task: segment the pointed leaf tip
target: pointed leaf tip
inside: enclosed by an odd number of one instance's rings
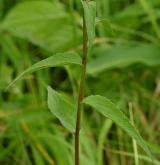
[[[152,158],[153,158],[152,154],[151,154],[150,150],[143,139],[140,135],[139,133],[122,111],[114,104],[108,99],[102,96],[98,95],[92,95],[85,98],[83,102],[88,105],[94,108],[100,113],[106,117],[110,118],[112,120],[119,126],[123,129],[133,138],[134,138],[144,151]]]
[[[45,68],[56,67],[61,67],[65,65],[73,65],[71,64],[77,65],[81,65],[81,59],[79,55],[75,53],[58,53],[50,57],[38,62],[31,66],[23,72],[15,79],[10,83],[6,89],[7,90],[14,84],[23,77],[27,74],[40,70]]]

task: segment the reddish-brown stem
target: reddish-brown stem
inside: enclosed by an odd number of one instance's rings
[[[81,114],[82,102],[84,95],[84,87],[86,71],[87,55],[87,33],[86,24],[84,16],[83,17],[83,47],[82,64],[82,69],[81,78],[79,86],[79,91],[77,105],[77,117],[76,122],[75,139],[75,165],[79,165],[79,160],[80,162],[79,155],[79,135],[81,123]]]

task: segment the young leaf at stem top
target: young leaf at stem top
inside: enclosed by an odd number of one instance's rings
[[[95,35],[95,26],[96,10],[96,2],[92,1],[88,2],[89,1],[82,1],[83,6],[84,10],[84,16],[86,24],[87,31],[88,41],[88,53],[90,53],[90,48],[91,50],[92,45]]]

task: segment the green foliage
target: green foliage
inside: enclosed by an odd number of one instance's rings
[[[152,8],[150,4],[150,3],[145,0],[139,0],[147,14],[148,14],[148,16],[151,22],[156,34],[159,39],[160,37],[160,33],[159,28],[157,23],[157,19],[153,9]]]
[[[131,137],[135,139],[138,144],[151,156],[151,154],[149,150],[141,136],[140,136],[138,132],[135,128],[131,123],[129,120],[122,112],[119,108],[109,100],[102,96],[96,95],[91,95],[93,96],[88,96],[83,102],[86,104],[91,106],[100,113],[106,117],[107,117],[112,120],[118,125],[126,131]]]
[[[75,130],[76,116],[76,106],[72,104],[64,98],[58,93],[54,90],[49,87],[47,88],[48,90],[48,106],[52,113],[60,120],[64,127],[65,127],[71,131],[72,132],[76,131]]]
[[[145,155],[143,150],[150,154],[150,149],[155,159],[154,164],[160,165],[159,129],[160,107],[159,101],[160,97],[160,80],[159,76],[160,56],[159,39],[160,1],[156,0],[100,0],[83,2],[83,6],[79,0],[62,1],[58,0],[0,0],[0,7],[0,116],[0,164],[47,165],[45,164],[58,165],[74,165],[74,137],[76,114],[75,104],[77,103],[77,96],[81,70],[82,41],[82,29],[83,9],[87,27],[88,47],[88,59],[87,74],[85,84],[85,91],[86,97],[83,103],[90,106],[84,106],[82,121],[83,126],[80,133],[80,157],[82,165],[102,165],[106,164],[111,165],[115,164],[122,165],[134,164],[136,158],[140,165],[149,165],[153,164],[152,160],[149,156]],[[132,104],[134,125],[129,121],[128,104]],[[141,147],[139,147],[136,154],[132,143],[133,138]],[[12,81],[11,85],[18,83],[9,90],[5,91],[6,86]],[[46,87],[48,84],[48,100]],[[17,81],[26,76],[28,78]],[[14,81],[15,75],[19,75]]]
[[[64,7],[60,3],[55,1],[51,2],[45,1],[39,0],[41,1],[27,1],[19,4],[10,11],[3,22],[2,21],[1,29],[9,32],[14,35],[28,40],[33,43],[46,49],[53,52],[61,51],[69,49],[71,45],[75,44],[74,37],[73,29],[70,18],[68,13],[65,12]],[[63,26],[64,21],[65,22],[65,26]]]
[[[81,65],[81,59],[78,54],[72,53],[58,53],[54,55],[37,63],[30,67],[19,75],[8,87],[13,85],[14,83],[20,79],[25,75],[29,73],[31,73],[37,71],[41,69],[52,67],[62,66],[66,65],[71,64]]]
[[[90,61],[88,65],[88,73],[90,74],[99,73],[104,71],[108,69],[120,68],[125,67],[132,64],[137,63],[141,63],[150,66],[159,66],[160,64],[160,58],[159,54],[160,48],[157,46],[150,44],[143,44],[145,45],[127,46],[116,46],[109,48],[104,48],[97,53],[97,57]]]
[[[93,41],[94,41],[95,33],[95,26],[96,10],[96,3],[93,1],[88,2],[86,1],[82,1],[83,6],[84,10],[84,16],[86,21],[86,25],[88,38],[88,49],[91,49]]]

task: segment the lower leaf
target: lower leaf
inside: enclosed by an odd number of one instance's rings
[[[139,133],[136,129],[130,122],[129,120],[121,110],[114,104],[111,101],[104,97],[99,95],[91,95],[84,99],[84,103],[91,106],[100,113],[106,117],[110,118],[112,120],[124,130],[134,139],[137,141],[137,142],[143,149],[148,155],[152,157],[152,155],[150,151],[142,137],[141,137]]]
[[[48,92],[48,106],[51,112],[59,119],[63,126],[67,128],[69,131],[74,132],[75,128],[76,120],[76,109],[75,105],[74,105],[70,103],[61,95],[50,87],[47,88]]]

